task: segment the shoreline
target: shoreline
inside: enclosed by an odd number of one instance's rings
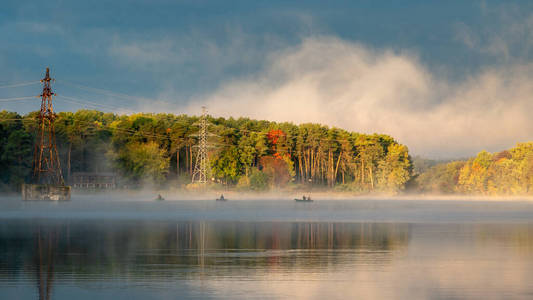
[[[376,192],[372,193],[364,193],[320,191],[289,191],[285,190],[265,192],[258,192],[227,190],[228,191],[212,190],[199,191],[183,189],[141,189],[137,190],[133,189],[116,189],[118,190],[95,191],[90,191],[72,190],[72,199],[78,198],[95,197],[100,198],[107,197],[111,199],[118,198],[152,200],[156,199],[159,194],[167,201],[196,200],[216,200],[222,193],[227,200],[236,200],[240,201],[253,200],[289,200],[293,201],[296,198],[302,198],[303,195],[308,196],[317,201],[342,200],[373,200],[424,201],[491,202],[533,202],[533,195],[475,195],[453,194],[426,194],[404,193],[397,194]],[[22,198],[21,193],[1,193],[0,198]]]
[[[86,192],[74,191],[72,197],[85,197],[90,196],[103,197],[108,196],[112,198],[119,197],[123,197],[142,198],[148,200],[154,200],[160,193],[167,201],[190,200],[214,200],[222,194],[228,201],[235,200],[241,201],[252,200],[294,200],[294,198],[301,198],[302,195],[309,196],[314,200],[318,201],[341,200],[396,200],[435,201],[494,202],[533,202],[533,195],[470,195],[448,194],[397,194],[375,193],[356,194],[354,193],[317,191],[317,192],[288,191],[256,192],[228,191],[199,191],[177,190],[117,190],[105,192]],[[19,195],[9,195],[12,197]]]

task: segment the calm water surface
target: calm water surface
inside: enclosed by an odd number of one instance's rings
[[[392,200],[329,200],[301,203],[285,200],[229,201],[223,204],[212,201],[170,201],[158,202],[85,196],[66,203],[40,202],[23,202],[16,198],[0,198],[0,299],[367,299],[533,299],[533,204],[526,202],[479,202]]]

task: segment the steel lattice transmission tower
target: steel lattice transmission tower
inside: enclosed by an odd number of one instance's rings
[[[209,172],[208,144],[208,126],[206,108],[204,105],[202,108],[202,115],[198,124],[199,126],[199,135],[198,133],[199,142],[197,146],[198,150],[194,170],[192,177],[192,183],[199,183],[203,184],[207,183]]]
[[[45,184],[64,185],[64,181],[61,170],[59,157],[56,144],[54,123],[56,116],[53,109],[52,96],[56,94],[52,92],[51,83],[54,79],[50,78],[49,72],[49,68],[46,68],[46,75],[41,81],[43,84],[43,90],[41,95],[41,108],[38,117],[38,125],[37,140],[35,145],[34,158],[34,169],[33,178],[36,183]]]

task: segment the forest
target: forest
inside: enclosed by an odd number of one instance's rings
[[[533,191],[533,142],[519,143],[516,147],[496,153],[490,153],[486,151],[479,152],[477,156],[463,161],[454,161],[435,165],[415,177],[414,181],[418,190],[427,193],[449,194],[453,193],[483,195],[530,195]]]
[[[363,134],[311,123],[299,125],[244,118],[216,118],[208,116],[209,132],[210,187],[217,188],[257,191],[265,191],[275,189],[318,189],[346,191],[362,193],[376,191],[396,193],[404,189],[411,178],[413,166],[407,147],[399,143],[389,136],[380,134]],[[127,115],[120,115],[93,110],[80,110],[76,112],[58,112],[55,121],[55,132],[63,176],[67,183],[75,172],[108,172],[117,174],[120,188],[139,188],[146,186],[161,188],[195,188],[190,182],[195,162],[199,116],[142,113]],[[15,112],[1,111],[0,119],[0,190],[4,192],[18,192],[23,182],[31,182],[34,146],[38,112],[32,112],[22,116]]]

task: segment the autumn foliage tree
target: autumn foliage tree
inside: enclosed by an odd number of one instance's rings
[[[481,151],[477,156],[465,161],[459,161],[442,164],[433,167],[420,175],[417,179],[420,190],[427,192],[441,192],[448,193],[452,192],[466,194],[489,195],[530,195],[533,191],[533,142],[520,143],[514,148],[495,153],[490,153],[486,151]]]
[[[271,187],[283,187],[287,185],[291,178],[288,168],[287,163],[283,159],[273,156],[265,156],[260,159],[260,170],[267,175]]]

